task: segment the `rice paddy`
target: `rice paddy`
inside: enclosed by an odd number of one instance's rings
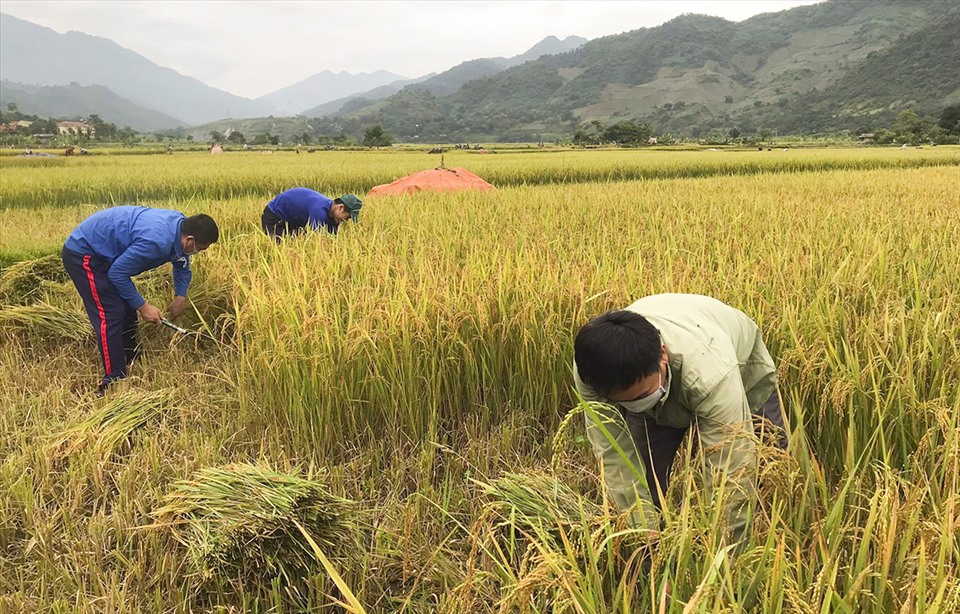
[[[334,237],[316,233],[275,244],[259,231],[259,213],[272,193],[299,184],[333,195],[354,192],[439,163],[436,157],[406,151],[91,157],[38,168],[0,157],[0,369],[0,612],[954,612],[960,603],[960,148],[941,147],[918,150],[805,150],[749,152],[551,151],[446,154],[446,166],[464,166],[498,187],[489,193],[427,194],[367,199],[359,222]],[[659,544],[648,544],[608,503],[578,414],[570,369],[574,334],[590,317],[660,291],[709,294],[755,318],[775,359],[792,428],[789,451],[763,447],[752,539],[737,556],[721,540],[722,502],[704,500],[702,455],[681,453],[671,485]],[[161,327],[142,324],[144,356],[102,400],[93,395],[101,370],[92,332],[76,293],[56,265],[61,243],[78,222],[100,207],[131,202],[213,215],[221,227],[221,241],[195,259],[190,311],[177,323],[220,340],[205,344]],[[136,279],[146,299],[165,307],[173,290],[165,268]]]

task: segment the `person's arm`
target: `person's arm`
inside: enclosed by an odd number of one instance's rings
[[[326,224],[330,210],[324,208],[319,202],[314,202],[309,206],[308,213],[308,222],[310,226],[315,232]]]
[[[632,510],[630,516],[630,524],[636,528],[659,531],[659,513],[654,504],[646,480],[644,467],[629,429],[617,408],[603,401],[589,385],[583,384],[575,370],[575,381],[577,392],[583,404],[588,439],[601,466],[606,493],[620,511]]]
[[[159,254],[158,246],[148,241],[135,240],[119,257],[115,259],[108,271],[108,277],[120,296],[134,309],[139,309],[147,302],[140,294],[131,278],[144,271],[145,264],[156,260]]]
[[[183,261],[176,260],[172,261],[175,297],[168,308],[171,318],[175,319],[181,316],[186,309],[186,297],[189,285],[192,278],[192,272],[190,268],[190,256],[185,256]]]
[[[190,256],[185,256],[183,261],[176,260],[172,261],[173,269],[173,276],[175,295],[185,297],[192,278],[192,272],[190,268]]]
[[[727,497],[725,510],[728,521],[728,529],[732,542],[740,542],[748,537],[750,532],[750,509],[756,498],[756,448],[749,406],[738,368],[734,367],[695,409],[699,435],[707,463],[712,473],[707,482],[708,489],[722,484]]]

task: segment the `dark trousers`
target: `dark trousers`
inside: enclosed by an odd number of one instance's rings
[[[266,206],[261,216],[261,227],[267,235],[274,238],[278,244],[283,236],[295,234],[303,231],[304,227],[292,225],[286,220],[278,216]]]
[[[646,414],[636,414],[624,411],[624,416],[638,451],[644,463],[647,482],[649,486],[654,504],[660,509],[661,503],[657,486],[666,493],[674,461],[683,439],[689,429],[659,425]],[[776,389],[754,417],[757,434],[770,432],[770,424],[774,425],[778,448],[787,449],[787,434],[779,395]]]
[[[65,268],[82,299],[89,319],[93,327],[100,351],[105,374],[100,384],[103,389],[112,381],[126,376],[129,364],[138,357],[137,331],[138,327],[137,312],[118,293],[107,275],[111,262],[96,255],[80,254],[64,248],[62,252],[62,260]]]

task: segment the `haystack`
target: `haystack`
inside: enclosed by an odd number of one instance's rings
[[[421,171],[398,179],[388,184],[376,186],[369,191],[368,196],[391,194],[407,194],[425,191],[452,191],[475,190],[485,191],[494,189],[494,186],[472,172],[460,167],[448,168],[439,168]]]

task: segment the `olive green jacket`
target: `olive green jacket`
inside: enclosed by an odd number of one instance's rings
[[[777,387],[775,365],[762,340],[758,326],[745,314],[710,297],[684,294],[663,294],[642,298],[626,308],[643,316],[659,330],[668,355],[669,387],[665,400],[647,413],[660,425],[687,427],[694,423],[712,476],[708,488],[725,476],[723,484],[729,494],[727,500],[728,529],[733,540],[740,541],[748,534],[749,505],[755,500],[756,450],[751,414],[756,413]],[[574,361],[575,386],[583,400],[589,402],[585,411],[588,437],[601,464],[607,493],[619,509],[626,511],[637,505],[632,520],[636,526],[655,529],[659,528],[659,518],[649,491],[657,486],[646,484],[644,466],[623,416],[626,409],[600,396],[581,380]]]

